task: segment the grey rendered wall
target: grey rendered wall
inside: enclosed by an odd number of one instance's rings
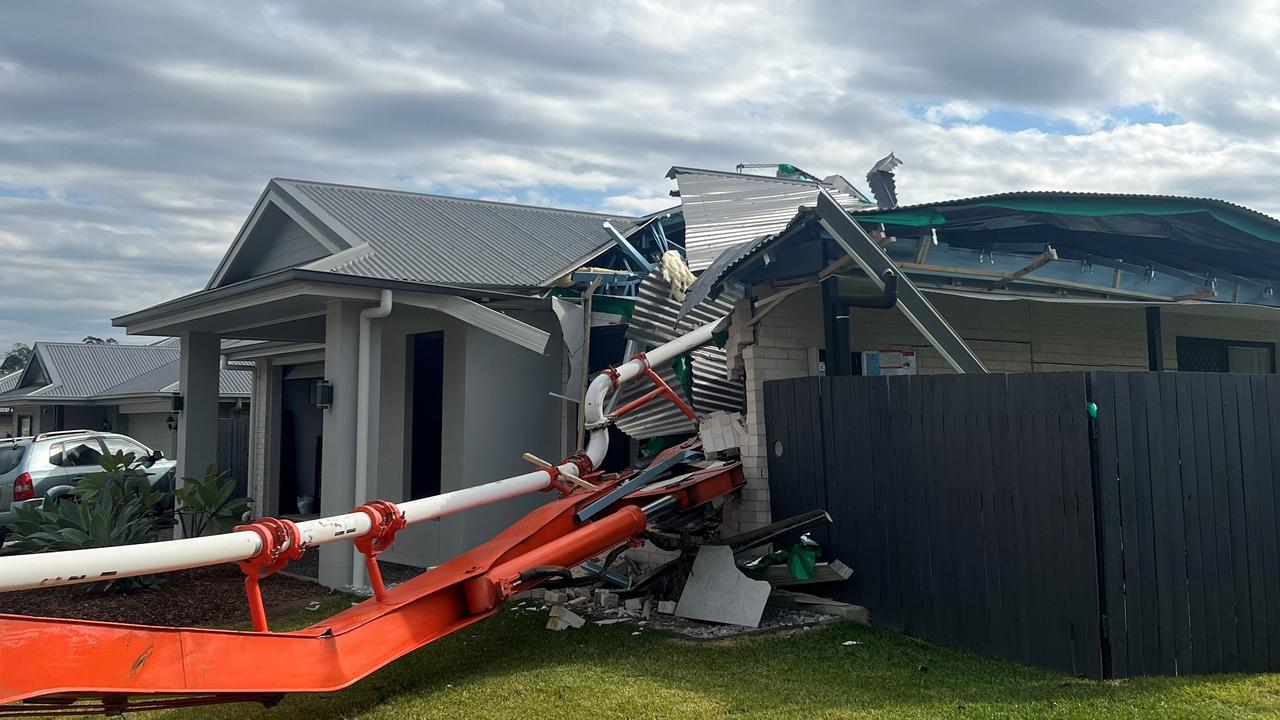
[[[442,492],[490,482],[531,469],[519,456],[526,451],[557,460],[560,437],[558,401],[547,394],[560,384],[560,341],[551,312],[511,313],[517,318],[553,333],[542,356],[488,333],[435,313],[397,308],[382,326],[382,389],[379,413],[378,497],[400,501],[405,495],[405,467],[406,395],[410,385],[405,382],[406,335],[419,332],[443,331],[445,372],[443,410],[445,420],[442,447]],[[395,546],[385,557],[391,561],[417,565],[433,565],[479,545],[536,506],[548,501],[548,495],[538,494],[501,503],[407,529],[399,535]]]

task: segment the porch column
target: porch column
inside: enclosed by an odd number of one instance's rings
[[[178,414],[177,447],[177,477],[203,477],[208,466],[217,463],[217,443],[219,388],[219,338],[215,335],[199,333],[181,333],[180,338],[180,392],[183,398],[183,410]]]
[[[349,512],[355,507],[355,437],[356,429],[359,315],[362,306],[348,302],[332,301],[326,305],[325,379],[333,385],[333,401],[331,407],[324,411],[320,506],[321,514],[328,516]],[[319,581],[329,587],[341,587],[352,583],[353,557],[352,546],[346,543],[336,543],[319,547]]]
[[[1146,331],[1149,371],[1164,371],[1164,353],[1162,335],[1161,310],[1159,306],[1146,307]]]

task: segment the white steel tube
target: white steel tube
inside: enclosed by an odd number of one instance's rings
[[[0,557],[0,592],[94,582],[241,561],[255,556],[262,548],[257,532],[241,531],[219,535],[115,547]],[[399,504],[409,524],[435,519],[551,487],[551,476],[545,469],[478,486]],[[357,512],[297,523],[305,545],[312,546],[353,539],[368,533],[372,527],[367,514]],[[613,384],[609,374],[600,374],[592,381],[586,396],[586,419],[591,431],[584,451],[594,468],[601,463],[608,449],[607,419],[602,409]],[[648,363],[657,367],[710,340],[716,322],[712,322],[647,353]],[[620,384],[633,379],[643,372],[645,362],[634,360],[617,367]],[[580,470],[574,463],[563,463],[558,469],[571,474]]]

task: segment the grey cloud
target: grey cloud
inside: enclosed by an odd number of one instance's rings
[[[872,161],[893,149],[908,162],[898,174],[902,198],[911,201],[1028,187],[1175,192],[1222,196],[1276,211],[1280,206],[1265,190],[1276,182],[1275,39],[1252,26],[1246,6],[1147,2],[1028,3],[927,0],[901,8],[794,1],[758,5],[387,2],[354,5],[339,0],[256,2],[47,2],[18,0],[0,8],[0,187],[48,187],[48,199],[0,198],[0,247],[26,245],[0,272],[0,307],[21,307],[20,313],[0,312],[0,343],[105,334],[108,317],[200,288],[269,177],[286,176],[501,197],[601,198],[614,211],[666,204],[665,171],[672,163],[727,168],[739,162],[791,162],[818,173],[843,172],[856,182]],[[1103,113],[1115,105],[1151,102],[1190,121],[1183,128],[1113,128],[1077,138],[930,125],[903,112],[907,105],[950,100],[1052,113]],[[80,282],[65,282],[72,266]]]

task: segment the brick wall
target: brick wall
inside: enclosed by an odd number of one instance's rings
[[[725,534],[744,530],[770,523],[770,511],[765,432],[763,421],[763,382],[813,374],[817,371],[816,349],[822,347],[821,296],[817,288],[797,293],[784,301],[755,326],[753,336],[748,334],[740,340],[751,343],[743,349],[747,405],[746,424],[746,439],[741,451],[744,474],[747,482],[739,500],[730,502],[724,509]]]

